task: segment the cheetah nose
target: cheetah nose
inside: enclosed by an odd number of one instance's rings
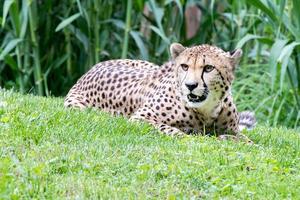
[[[186,84],[188,83],[185,84],[187,88],[191,91],[195,89],[198,85],[198,83]]]

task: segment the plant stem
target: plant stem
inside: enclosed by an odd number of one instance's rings
[[[21,47],[21,43],[19,43],[16,47],[16,53],[18,70],[17,81],[19,84],[20,89],[19,87],[21,93],[23,93],[25,92],[23,76],[23,69],[22,71],[23,66],[21,57],[22,52]],[[16,36],[19,38],[20,38],[20,24],[19,13],[19,8],[18,3],[14,2],[10,10],[10,13],[12,25]]]
[[[27,5],[29,6],[29,19],[31,38],[33,46],[32,49],[33,49],[34,67],[34,77],[35,83],[37,86],[37,91],[38,95],[42,95],[44,94],[43,89],[42,80],[42,76],[40,62],[39,51],[39,47],[36,34],[36,22],[37,18],[36,14],[34,17],[33,9],[36,9],[36,1],[32,1],[31,4]]]
[[[23,60],[24,66],[23,65],[24,73],[24,86],[26,89],[28,85],[30,85],[29,81],[30,73],[30,45],[28,41],[29,41],[29,37],[30,36],[26,37],[26,41],[24,43],[24,56]]]
[[[300,51],[296,51],[296,54],[295,59],[296,57],[295,62],[295,66],[297,74],[298,86],[298,90],[300,93]]]
[[[72,56],[71,47],[72,49],[71,44],[70,34],[68,30],[65,30],[64,33],[65,33],[66,41],[67,45],[66,43],[66,51],[68,56],[67,63],[67,73],[70,78],[72,75],[72,58],[71,54]]]
[[[21,56],[20,46],[18,45],[16,48],[17,63],[19,72],[18,78],[19,82],[18,80],[20,87],[20,92],[23,93],[25,92],[24,81],[23,77],[24,78],[22,67],[23,69],[22,65]]]
[[[129,37],[130,28],[131,18],[132,1],[133,0],[127,0],[127,4],[126,19],[126,24],[124,36],[124,41],[122,50],[122,54],[121,58],[123,58],[123,59],[127,57]]]
[[[95,18],[95,23],[94,32],[95,42],[94,43],[95,47],[94,46],[95,53],[94,51],[95,57],[95,61],[97,64],[100,60],[99,56],[100,50],[100,41],[99,36],[100,30],[99,32],[100,28],[99,21],[100,15],[99,4],[99,0],[94,0],[94,8],[96,13]]]
[[[85,71],[89,70],[90,67],[94,64],[95,64],[94,59],[94,43],[93,39],[94,37],[92,33],[91,27],[88,27],[88,34],[89,42],[88,57],[88,61],[86,66],[85,67]],[[90,13],[89,11],[89,16],[91,24],[95,24],[94,17],[93,3],[92,1],[88,1],[87,6],[91,11]]]
[[[287,69],[288,75],[292,89],[294,93],[296,103],[298,107],[299,110],[300,108],[300,100],[298,96],[297,88],[294,86],[296,85],[293,81],[293,80],[289,67]]]

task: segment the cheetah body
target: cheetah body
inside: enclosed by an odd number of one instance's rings
[[[186,48],[179,44],[173,44],[171,47],[172,60],[160,67],[152,63],[138,60],[113,60],[102,62],[97,64],[78,80],[78,81],[70,90],[65,100],[65,107],[77,107],[81,108],[94,107],[113,114],[120,114],[135,120],[143,120],[148,122],[153,125],[161,131],[169,135],[175,135],[195,133],[230,133],[237,134],[239,131],[239,117],[232,99],[230,88],[233,77],[233,69],[236,60],[234,56],[239,57],[240,55],[232,55],[218,48],[207,45],[202,45],[190,48]],[[204,72],[204,66],[213,66],[214,73],[208,73]],[[197,82],[197,86],[191,90],[188,86]],[[187,71],[183,70],[182,64],[190,66]]]

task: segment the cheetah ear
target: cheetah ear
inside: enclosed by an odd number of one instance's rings
[[[229,52],[231,60],[231,62],[234,68],[235,68],[235,67],[239,62],[242,56],[243,52],[241,49],[236,49],[234,50],[230,52]]]
[[[180,44],[178,43],[172,43],[170,47],[170,50],[172,58],[175,59],[178,55],[179,57],[179,54],[183,52],[186,48]]]

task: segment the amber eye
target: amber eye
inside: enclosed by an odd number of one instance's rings
[[[181,64],[181,68],[185,71],[187,71],[189,67],[189,66],[185,64]]]
[[[214,68],[215,67],[211,65],[207,65],[204,67],[204,71],[207,72],[211,72]]]

